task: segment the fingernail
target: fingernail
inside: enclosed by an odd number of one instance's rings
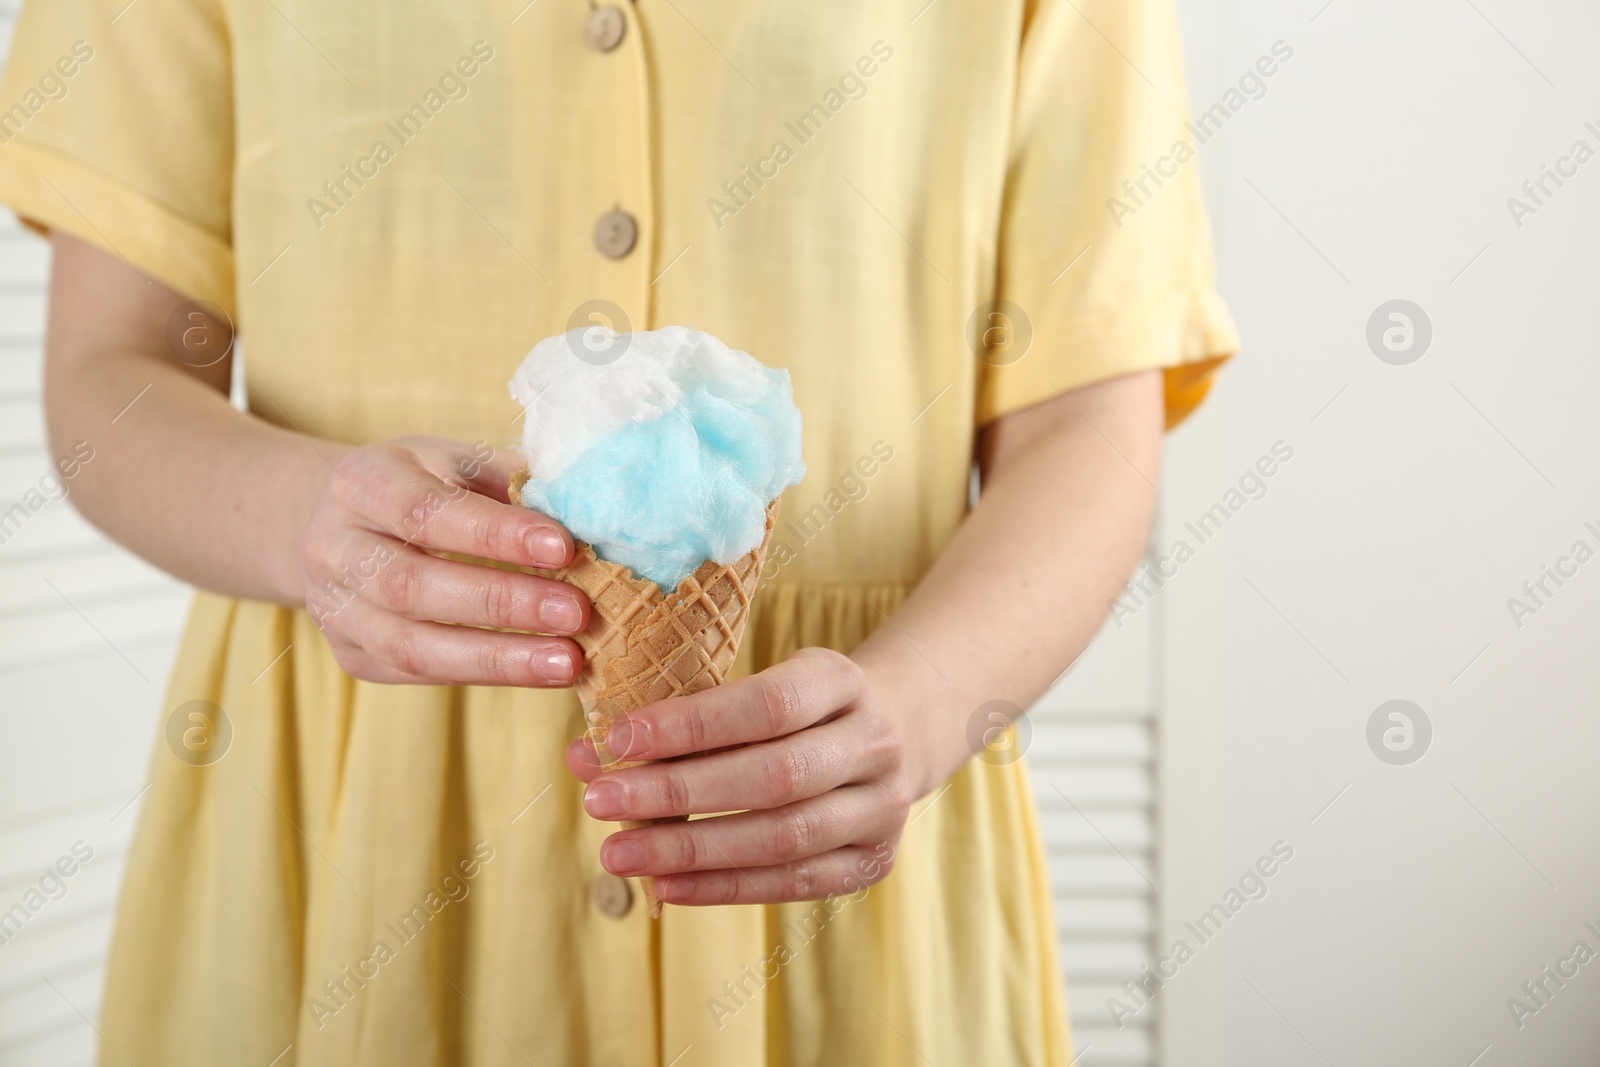
[[[553,594],[544,599],[540,607],[540,617],[543,624],[553,632],[566,633],[578,632],[582,625],[582,610],[576,599],[567,594]]]
[[[648,731],[641,723],[637,728],[632,720],[625,718],[611,725],[606,738],[606,748],[614,760],[626,759],[643,752],[648,748]]]
[[[642,844],[634,840],[626,840],[610,843],[604,848],[603,864],[611,873],[619,875],[631,874],[642,869],[646,861],[646,854]]]
[[[695,879],[691,876],[678,875],[654,879],[654,887],[657,897],[662,901],[668,903],[688,900],[693,896],[695,889]]]
[[[615,782],[602,779],[593,783],[587,788],[584,798],[584,806],[589,815],[597,819],[612,820],[619,818],[623,812],[623,796],[621,787]]]
[[[536,564],[549,567],[560,567],[566,563],[566,545],[559,533],[547,527],[540,527],[529,536],[528,545],[530,556]]]
[[[553,685],[570,685],[574,675],[573,659],[569,651],[561,645],[539,647],[534,653],[532,659],[532,665],[541,678]]]

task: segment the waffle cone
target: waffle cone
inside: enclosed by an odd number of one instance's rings
[[[733,668],[779,510],[779,500],[768,505],[762,543],[729,565],[708,560],[667,594],[655,582],[637,577],[628,567],[598,559],[591,545],[578,540],[572,563],[550,575],[585,592],[593,607],[589,628],[573,637],[584,653],[584,664],[575,684],[582,706],[588,732],[606,772],[641,764],[613,759],[603,741],[611,725],[631,711],[657,701],[695,693],[723,683]],[[651,917],[659,917],[661,906],[649,877],[640,879]],[[525,469],[511,476],[510,501],[518,506],[529,474]],[[675,819],[623,823],[631,829]]]

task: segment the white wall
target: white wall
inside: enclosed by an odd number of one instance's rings
[[[1589,563],[1518,629],[1506,601],[1581,538],[1600,550],[1597,452],[1600,159],[1589,163],[1518,230],[1504,201],[1580,138],[1600,150],[1600,80],[1593,57],[1600,11],[1577,0],[1522,5],[1503,0],[1340,0],[1271,4],[1254,0],[1185,1],[1194,100],[1208,104],[1280,37],[1295,55],[1200,154],[1218,236],[1222,283],[1247,343],[1202,416],[1170,442],[1165,536],[1218,500],[1236,476],[1281,438],[1295,455],[1160,594],[1168,611],[1162,720],[1162,945],[1184,937],[1197,952],[1160,994],[1166,1067],[1386,1063],[1591,1065],[1600,1060],[1600,964],[1589,964],[1519,1030],[1505,1002],[1581,939],[1600,952],[1600,853],[1596,639],[1600,634],[1600,561]],[[1408,367],[1381,363],[1364,339],[1369,314],[1394,297],[1419,303],[1434,324],[1431,349]],[[1184,929],[1278,839],[1295,848],[1264,899],[1247,905],[1204,947]],[[1373,709],[1397,697],[1423,707],[1435,731],[1425,757],[1405,767],[1379,761],[1364,736]]]

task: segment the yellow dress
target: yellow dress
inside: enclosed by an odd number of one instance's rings
[[[1190,136],[1174,12],[1166,0],[809,0],[596,0],[462,0],[357,5],[331,0],[30,0],[21,15],[0,100],[0,197],[33,223],[91,240],[188,296],[214,301],[238,320],[254,415],[308,433],[358,443],[419,431],[505,446],[519,433],[505,383],[533,343],[593,314],[623,329],[692,324],[793,373],[810,475],[786,496],[777,575],[760,593],[742,662],[754,671],[807,644],[848,650],[895,609],[965,514],[974,431],[988,420],[1092,381],[1142,368],[1167,367],[1170,422],[1191,410],[1236,338],[1213,284],[1195,161],[1173,148]],[[232,744],[215,763],[191,766],[160,741],[120,907],[104,1002],[102,1063],[153,1065],[430,1065],[1068,1064],[1069,1045],[1047,871],[1024,767],[972,761],[913,813],[893,876],[860,897],[774,907],[669,908],[659,924],[596,861],[607,826],[587,819],[561,751],[581,727],[571,692],[385,687],[344,676],[304,611],[198,594],[166,704],[210,700],[229,717]]]

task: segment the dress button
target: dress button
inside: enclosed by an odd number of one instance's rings
[[[608,52],[616,48],[622,42],[626,29],[626,19],[621,9],[617,6],[608,4],[592,8],[586,24],[585,32],[588,44],[597,51]]]
[[[605,255],[611,258],[623,258],[634,248],[638,234],[638,226],[633,216],[623,211],[612,211],[602,215],[596,226],[594,237],[596,247]]]
[[[633,893],[627,881],[609,873],[603,872],[595,877],[591,892],[592,902],[599,911],[612,918],[619,919],[627,914],[633,904]]]

